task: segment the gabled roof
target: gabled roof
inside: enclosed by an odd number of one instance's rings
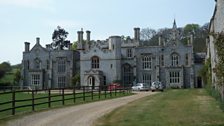
[[[36,43],[30,51],[32,51],[36,49],[41,49],[43,51],[48,52],[48,50],[40,45],[39,43]]]

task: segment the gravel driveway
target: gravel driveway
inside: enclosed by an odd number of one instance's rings
[[[69,107],[51,110],[43,112],[39,112],[32,114],[28,116],[25,116],[19,119],[13,120],[12,119],[9,123],[8,121],[8,126],[91,126],[95,120],[104,115],[121,106],[140,98],[153,94],[155,94],[151,92],[138,92],[136,95],[128,96],[114,99],[96,102],[85,104],[78,105]]]

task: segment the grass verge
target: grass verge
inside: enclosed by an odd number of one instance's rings
[[[224,114],[220,108],[218,103],[215,99],[208,95],[208,93],[203,89],[183,89],[179,90],[170,90],[151,96],[146,97],[133,102],[123,107],[119,108],[107,115],[98,120],[96,124],[98,126],[219,126],[224,125]]]

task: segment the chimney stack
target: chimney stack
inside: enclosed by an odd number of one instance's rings
[[[88,43],[89,41],[90,43],[90,33],[92,33],[88,30],[86,31],[86,35],[87,39],[86,37]]]
[[[83,42],[83,31],[80,31],[80,42]]]
[[[134,28],[134,40],[139,41],[140,39],[140,28],[136,27],[138,28]]]
[[[40,38],[38,37],[36,37],[36,44],[40,44]]]
[[[50,49],[51,48],[51,44],[46,44],[46,49]]]
[[[80,31],[77,31],[78,38],[78,42],[80,42]]]
[[[90,46],[90,33],[91,33],[88,29],[86,32],[86,37],[85,50],[89,50]]]
[[[83,40],[83,31],[82,30],[77,32],[78,34],[78,45],[77,49],[81,50],[84,49]]]
[[[159,46],[162,46],[162,39],[161,41],[162,37],[161,34],[160,36],[159,34]]]
[[[25,42],[25,52],[29,52],[30,44],[29,42]]]

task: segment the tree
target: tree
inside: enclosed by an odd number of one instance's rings
[[[9,62],[2,62],[0,65],[0,78],[2,78],[5,74],[7,72],[11,71],[12,67],[11,69],[11,66]]]
[[[141,39],[145,41],[147,41],[151,39],[152,37],[156,35],[156,30],[149,28],[143,28],[140,33]]]
[[[80,73],[76,73],[72,78],[72,82],[73,86],[79,86],[80,82]]]
[[[21,78],[21,73],[20,69],[17,69],[15,73],[14,74],[14,83],[15,85],[19,85],[19,82]]]
[[[185,35],[191,33],[195,34],[195,32],[201,27],[197,24],[187,24],[184,28],[184,33]]]
[[[57,26],[57,29],[55,29],[52,35],[53,44],[52,42],[53,49],[54,48],[60,48],[62,50],[65,48],[63,47],[68,47],[68,43],[69,45],[70,41],[66,40],[67,36],[69,33],[59,26]]]
[[[75,50],[77,49],[78,43],[77,41],[74,41],[72,45],[72,49]]]

